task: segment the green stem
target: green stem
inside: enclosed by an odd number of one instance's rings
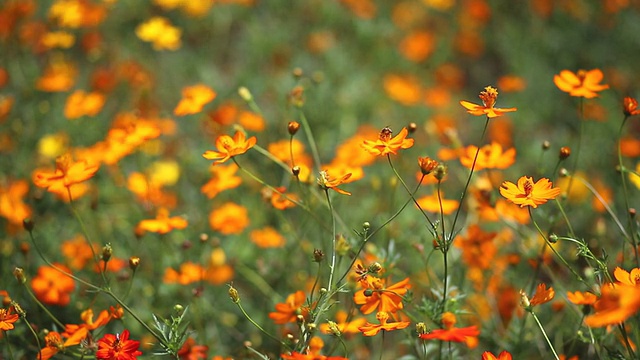
[[[51,319],[54,323],[62,329],[64,329],[65,325],[60,321],[48,310],[46,306],[44,306],[31,290],[28,285],[25,283],[23,284],[22,284],[29,295],[32,299]]]
[[[556,256],[575,277],[581,282],[587,286],[587,288],[591,288],[591,286],[572,268],[564,258],[552,245],[549,241],[547,237],[542,231],[537,223],[533,217],[531,207],[528,207],[529,214],[531,219],[539,234],[541,235],[548,246]]]
[[[617,151],[618,163],[621,179],[623,191],[623,196],[625,203],[625,207],[627,215],[627,221],[630,229],[633,229],[634,221],[630,212],[628,211],[630,207],[629,200],[627,184],[625,174],[626,176],[626,169],[623,164],[621,147],[622,131],[629,116],[625,116],[618,131],[618,147]],[[640,267],[640,260],[637,247],[638,241],[637,243],[636,231],[631,231],[631,237],[627,236],[627,239],[630,240],[632,246],[633,246],[636,263],[636,267]]]
[[[575,174],[578,167],[578,163],[581,151],[581,147],[584,134],[584,124],[585,122],[583,114],[583,108],[584,100],[581,96],[579,106],[579,115],[580,127],[578,139],[578,143],[577,148],[575,154],[575,158],[571,172],[571,174]],[[571,191],[572,186],[573,182],[573,177],[570,177],[566,193],[568,198]]]
[[[481,146],[478,146],[476,153],[473,160],[469,175],[459,201],[459,205],[454,216],[454,219],[452,223],[450,233],[451,237],[453,236],[458,218],[463,205],[464,199],[466,195],[468,187],[472,178],[477,160],[480,150]],[[480,139],[481,144],[484,139],[490,118],[487,116],[484,126]],[[442,240],[446,242],[446,238]],[[441,225],[444,226],[444,224]]]
[[[242,306],[239,301],[236,304],[243,314],[247,320],[248,320],[259,330],[264,334],[286,348],[288,348],[287,344],[281,341],[266,331],[257,323],[249,316]]]
[[[2,330],[1,334],[4,336],[7,343],[7,347],[9,354],[9,358],[12,360],[14,360],[14,357],[12,349],[11,343],[9,340],[9,332],[7,331]]]
[[[418,202],[414,196],[414,192],[411,191],[406,184],[403,179],[399,174],[393,164],[391,160],[390,154],[387,155],[388,162],[397,179],[400,181],[404,188],[411,198],[415,204],[421,211],[421,212],[430,225],[431,226],[430,231],[435,238],[436,234],[431,231],[436,228],[433,223],[430,219],[427,213],[423,211]],[[423,175],[419,183],[421,183],[425,176]]]
[[[538,326],[554,356],[556,360],[560,360],[555,350],[546,333],[536,314],[532,311],[530,311],[531,314]]]
[[[307,119],[303,111],[299,109],[301,123],[308,141],[311,149],[312,155],[313,156],[317,171],[318,173],[321,169],[320,168],[321,164],[318,150],[311,128]]]
[[[331,261],[329,279],[327,290],[327,293],[330,293],[332,289],[333,278],[335,270],[336,256],[336,223],[335,219],[334,212],[328,191],[326,188],[324,191],[331,215],[332,223],[332,246]]]

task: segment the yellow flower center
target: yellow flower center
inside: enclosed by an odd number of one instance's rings
[[[587,71],[581,69],[577,71],[576,75],[582,83],[586,77]]]

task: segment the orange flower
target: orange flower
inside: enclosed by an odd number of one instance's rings
[[[163,184],[159,183],[151,177],[148,177],[138,172],[132,172],[127,179],[127,188],[134,193],[139,201],[146,205],[154,205],[160,207],[172,208],[176,206],[177,200],[175,194],[163,190]]]
[[[13,324],[19,319],[19,315],[17,314],[12,314],[13,308],[12,306],[7,309],[4,308],[0,309],[0,331],[6,331],[14,329],[14,325]]]
[[[264,130],[266,125],[264,119],[259,115],[255,113],[248,111],[242,111],[238,117],[238,123],[245,129],[249,131],[259,132]]]
[[[590,327],[600,327],[618,324],[624,321],[636,313],[640,310],[640,287],[636,286],[631,286],[620,284],[603,286],[601,295],[594,305],[595,314],[585,317],[585,324]]]
[[[129,331],[125,329],[122,333],[114,335],[115,334],[107,334],[98,341],[98,349],[96,352],[96,359],[101,360],[136,360],[138,355],[142,355],[142,352],[138,350],[139,345],[139,341],[129,339]]]
[[[80,183],[94,176],[99,169],[99,165],[90,164],[85,160],[80,160],[75,163],[69,153],[61,156],[56,159],[56,170],[53,172],[45,170],[35,170],[33,177],[34,184],[39,187],[45,188],[49,191],[55,193],[64,191],[72,185]]]
[[[235,175],[238,169],[237,164],[232,164],[228,166],[216,166],[212,165],[210,168],[211,178],[206,184],[201,187],[201,192],[207,196],[207,198],[211,199],[218,195],[222,191],[238,187],[242,182],[241,178]]]
[[[356,318],[349,322],[349,314],[342,310],[338,310],[335,316],[336,323],[334,322],[335,326],[342,334],[357,333],[359,332],[359,328],[367,322],[365,318]],[[320,329],[323,333],[328,334],[332,334],[331,327],[329,323],[324,323],[320,325]]]
[[[226,255],[222,248],[216,248],[211,251],[209,259],[209,264],[205,275],[205,279],[210,283],[217,285],[230,282],[234,275],[234,270],[230,265],[226,263]]]
[[[387,323],[389,316],[388,312],[381,311],[376,314],[376,317],[381,324],[374,324],[368,323],[358,329],[363,333],[364,336],[375,336],[378,332],[382,330],[386,331],[390,331],[398,329],[403,329],[409,326],[410,322],[406,321],[396,322]]]
[[[46,334],[45,339],[45,348],[41,349],[38,355],[38,360],[48,360],[60,351],[65,349],[65,345],[60,334],[54,331],[51,331]]]
[[[401,149],[407,149],[412,147],[414,143],[414,139],[405,139],[409,131],[404,127],[399,134],[392,138],[392,131],[389,127],[384,127],[379,134],[379,137],[376,141],[364,140],[362,146],[364,149],[373,155],[384,156],[390,154],[397,154],[397,151]]]
[[[422,175],[426,175],[425,176],[429,174],[439,165],[438,161],[434,160],[429,157],[418,157],[418,162]]]
[[[65,117],[70,120],[79,118],[83,116],[95,116],[100,112],[104,105],[105,101],[105,97],[103,94],[96,92],[87,93],[81,90],[75,90],[67,99],[64,110]]]
[[[46,68],[43,75],[38,80],[36,86],[38,90],[49,92],[62,92],[70,90],[74,84],[77,71],[73,65],[64,61],[59,61],[51,64]]]
[[[169,217],[169,211],[165,208],[159,208],[157,211],[157,215],[155,219],[149,219],[140,221],[135,230],[136,234],[141,235],[147,231],[161,234],[165,234],[175,229],[182,229],[186,228],[188,224],[187,220],[179,216]]]
[[[577,291],[573,293],[567,291],[567,299],[574,304],[579,305],[592,305],[597,301],[597,297],[595,294],[587,292],[581,292]]]
[[[317,182],[320,187],[325,190],[332,189],[340,194],[351,195],[351,193],[338,188],[337,186],[344,184],[346,180],[350,178],[352,174],[348,173],[337,179],[330,177],[327,171],[320,171],[319,176],[317,179]]]
[[[597,92],[610,88],[608,85],[599,84],[602,80],[604,75],[600,69],[594,69],[589,71],[579,70],[576,74],[568,70],[562,70],[559,75],[555,75],[553,80],[556,86],[561,90],[568,93],[572,96],[576,97],[593,98],[598,96]]]
[[[22,225],[23,220],[31,216],[32,212],[31,208],[23,202],[23,198],[29,192],[29,186],[27,180],[19,180],[15,181],[11,181],[5,186],[0,186],[0,216],[5,217],[11,224],[18,225]]]
[[[454,314],[449,312],[442,313],[442,319],[443,329],[435,329],[428,333],[419,335],[419,337],[424,340],[434,339],[443,341],[458,342],[466,342],[473,338],[476,338],[480,333],[476,325],[462,328],[453,327],[456,323],[456,319]]]
[[[206,359],[207,355],[208,347],[203,345],[197,345],[193,338],[189,337],[184,343],[182,347],[178,351],[177,355],[180,360],[195,360]]]
[[[512,355],[504,349],[497,357],[492,353],[488,351],[485,351],[482,355],[482,360],[512,360]]]
[[[489,118],[493,118],[501,116],[505,113],[509,112],[513,112],[517,110],[516,108],[494,108],[497,99],[498,93],[497,89],[490,86],[486,86],[484,91],[481,92],[479,96],[483,103],[483,105],[479,105],[466,101],[460,101],[461,105],[466,108],[468,113],[478,116],[485,115]]]
[[[263,199],[270,202],[273,207],[279,210],[285,210],[285,209],[294,207],[297,205],[291,200],[299,201],[299,197],[295,194],[291,193],[286,193],[286,187],[278,187],[273,190],[270,188],[265,187],[262,191],[262,195]]]
[[[409,283],[409,277],[399,282],[386,287],[382,280],[373,276],[367,276],[366,281],[360,283],[366,288],[357,291],[354,295],[354,302],[361,306],[360,311],[364,314],[369,314],[375,311],[395,313],[398,310],[403,308],[403,297],[411,286]]]
[[[255,145],[257,140],[255,135],[246,140],[246,136],[243,132],[237,131],[232,139],[229,135],[222,135],[217,138],[216,142],[216,146],[219,151],[218,152],[209,150],[202,155],[205,159],[214,160],[214,164],[222,163],[234,156],[243,154]]]
[[[285,245],[286,239],[278,232],[274,228],[270,227],[264,227],[266,228],[253,230],[250,234],[251,241],[253,242],[261,248],[266,248],[281,247]]]
[[[426,211],[434,213],[439,213],[441,210],[445,215],[453,213],[459,206],[459,201],[455,200],[445,199],[443,194],[441,192],[441,200],[439,200],[437,192],[431,195],[427,195],[417,199],[417,202],[422,209]]]
[[[275,312],[271,312],[268,316],[273,320],[275,324],[284,324],[296,321],[297,315],[307,316],[309,311],[308,307],[304,305],[306,301],[306,294],[302,291],[298,291],[288,296],[284,303],[279,303],[275,305]]]
[[[85,322],[79,325],[73,324],[65,324],[65,331],[62,335],[66,337],[65,346],[80,344],[82,340],[86,338],[89,332],[105,325],[112,319],[112,315],[106,310],[101,311],[95,322],[93,318],[94,314],[92,309],[87,309],[81,313],[81,319]]]
[[[460,159],[461,164],[467,168],[471,169],[475,157],[477,152],[478,154],[475,166],[475,170],[490,169],[505,169],[512,165],[515,161],[516,152],[515,148],[511,148],[503,152],[502,146],[496,142],[492,142],[490,145],[486,145],[481,148],[479,152],[478,152],[478,147],[471,145],[466,148]]]
[[[209,215],[209,223],[212,229],[226,235],[241,233],[249,224],[248,212],[246,208],[237,204],[230,202],[228,202],[213,210]]]
[[[55,268],[48,266],[41,266],[38,270],[37,274],[31,281],[31,286],[37,298],[45,304],[64,306],[70,303],[70,294],[75,290],[75,281]],[[61,264],[53,264],[58,268],[70,274],[72,270]]]
[[[484,232],[477,223],[468,227],[466,236],[458,236],[454,242],[454,246],[460,248],[462,252],[462,259],[465,264],[472,268],[487,269],[494,265],[494,258],[498,250],[493,242],[497,234],[496,232]]]
[[[399,49],[402,55],[409,60],[415,62],[420,62],[426,59],[435,50],[436,44],[436,39],[433,33],[426,31],[416,31],[409,34],[403,39],[399,45]]]
[[[625,97],[623,100],[623,112],[625,116],[629,116],[638,115],[640,114],[640,109],[638,109],[638,102],[636,99],[629,97]]]
[[[533,306],[546,303],[550,301],[554,298],[555,292],[553,288],[551,287],[547,289],[546,284],[542,283],[537,286],[537,289],[534,295],[530,300],[530,305]]]
[[[553,188],[551,182],[545,178],[540,179],[534,183],[531,177],[522,176],[518,181],[517,185],[507,181],[503,182],[500,188],[500,194],[508,200],[521,207],[528,206],[535,208],[539,205],[543,204],[559,195],[561,191],[559,187]]]
[[[417,78],[409,75],[403,75],[389,74],[384,77],[383,84],[384,89],[388,96],[392,99],[399,102],[404,105],[415,105],[419,103],[422,98],[422,88]]]
[[[640,286],[640,268],[635,268],[628,272],[618,266],[614,271],[614,277],[622,284],[632,286]]]
[[[61,252],[67,260],[67,264],[74,270],[78,270],[83,269],[92,258],[94,253],[98,253],[99,249],[97,245],[93,246],[93,251],[85,239],[82,235],[78,235],[72,239],[63,242],[61,246]]]
[[[165,269],[165,273],[163,278],[163,282],[168,284],[177,283],[183,285],[187,285],[194,282],[198,282],[202,280],[206,271],[201,265],[191,262],[185,262],[180,265],[179,271],[174,270],[173,268],[169,268]]]
[[[201,111],[204,106],[205,105],[215,99],[217,94],[209,87],[203,84],[196,84],[198,85],[189,86],[182,89],[182,98],[174,110],[174,115],[178,116],[182,116],[191,114],[195,114]]]

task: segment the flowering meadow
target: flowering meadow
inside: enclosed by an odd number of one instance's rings
[[[640,3],[625,0],[3,0],[0,9],[0,359],[284,359],[640,359],[640,140]]]

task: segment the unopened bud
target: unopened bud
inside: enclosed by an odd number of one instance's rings
[[[530,308],[531,304],[529,299],[525,292],[522,290],[520,290],[520,294],[521,298],[520,300],[520,304],[524,309]]]
[[[323,251],[320,249],[314,249],[313,254],[313,261],[319,263],[323,260],[325,255]]]
[[[559,171],[560,178],[561,177],[565,177],[569,176],[569,171],[565,168],[561,168]]]
[[[184,310],[184,308],[181,304],[178,304],[174,305],[173,309],[176,314],[181,315]]]
[[[410,134],[414,133],[417,129],[417,124],[414,122],[412,122],[408,124],[407,129],[409,134]]]
[[[27,218],[23,220],[23,227],[29,232],[31,232],[34,228],[35,225],[32,219],[28,218]]]
[[[628,212],[631,218],[634,218],[636,215],[636,209],[634,208],[630,208],[629,207]]]
[[[13,272],[13,274],[17,281],[21,284],[25,284],[26,282],[26,277],[22,268],[18,267],[16,267]]]
[[[567,158],[571,155],[571,150],[570,148],[565,146],[565,147],[560,148],[559,155],[560,160],[563,160]]]
[[[339,337],[342,335],[341,331],[338,326],[336,322],[328,320],[328,325],[329,333],[332,335]]]
[[[438,165],[435,169],[434,175],[438,181],[442,181],[446,175],[447,173],[447,169],[446,165],[442,164],[438,164]]]
[[[298,122],[294,121],[290,121],[288,124],[287,128],[289,133],[291,136],[295,135],[298,131],[300,127],[300,125]]]
[[[110,259],[113,253],[113,250],[110,243],[107,243],[102,249],[102,255],[101,253],[102,259],[103,261],[108,262]]]
[[[292,169],[292,174],[297,178],[299,176],[301,169],[300,167],[296,165]]]
[[[370,229],[370,225],[371,226],[369,222],[364,222],[362,226],[363,226],[363,230],[368,231]]]
[[[303,76],[304,74],[303,70],[301,68],[297,67],[292,70],[292,74],[295,78],[299,78]]]
[[[229,287],[228,294],[232,301],[232,302],[236,304],[240,302],[240,299],[238,291],[231,285],[229,285]]]
[[[243,100],[247,102],[249,102],[253,100],[252,94],[251,93],[247,88],[243,86],[238,89],[238,93]]]
[[[376,262],[375,262],[368,266],[368,272],[371,273],[376,274],[381,271],[383,267],[382,266],[380,263]]]
[[[368,297],[372,296],[373,292],[373,290],[371,289],[365,289],[364,293],[363,294],[367,297]]]
[[[22,254],[26,256],[29,252],[30,251],[30,247],[29,243],[25,242],[21,242],[19,247]]]
[[[131,270],[135,271],[139,265],[140,263],[140,258],[136,256],[133,256],[129,258],[129,266]]]
[[[416,331],[419,335],[426,334],[428,331],[428,329],[425,323],[423,322],[418,322],[416,325]]]
[[[203,234],[200,234],[199,238],[200,242],[204,242],[203,243],[208,241],[209,239],[209,235],[205,233],[201,233]]]
[[[558,236],[555,234],[550,234],[548,238],[549,238],[549,242],[552,243],[556,243],[558,240]]]
[[[544,142],[543,140],[542,146],[542,150],[546,151],[547,150],[549,149],[551,145],[549,141],[545,140]]]
[[[297,315],[296,316],[296,322],[300,325],[304,324],[305,320],[303,315],[299,314]]]

